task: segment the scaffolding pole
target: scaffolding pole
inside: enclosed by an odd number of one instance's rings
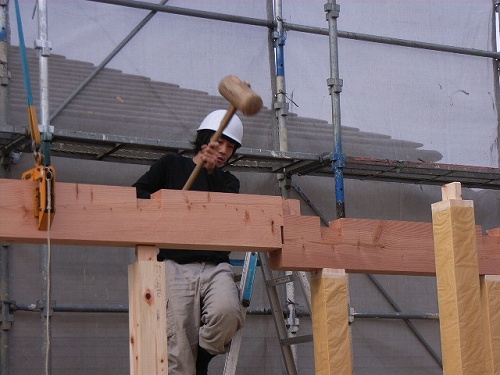
[[[276,89],[274,105],[275,115],[277,120],[278,128],[279,150],[282,152],[288,152],[288,134],[286,124],[289,107],[287,100],[287,95],[285,75],[285,59],[284,50],[286,38],[286,32],[283,26],[283,17],[282,12],[283,0],[274,0],[273,24],[275,25],[273,33]],[[289,282],[285,284],[285,294],[287,315],[286,324],[288,337],[295,337],[299,330],[299,320],[296,315],[295,302],[295,287],[293,282]],[[282,198],[289,199],[290,181],[290,175],[283,173],[277,173]],[[290,350],[292,359],[297,369],[297,345],[291,345],[287,347],[282,345],[282,350],[286,351]],[[286,270],[285,275],[291,276],[292,272]]]
[[[342,152],[341,125],[340,104],[340,94],[342,90],[343,81],[339,77],[338,50],[337,17],[339,17],[340,7],[335,0],[330,0],[324,7],[327,17],[329,28],[330,64],[330,77],[327,81],[331,98],[333,134],[334,141],[332,158],[331,159],[335,182],[336,215],[337,219],[345,217],[344,186],[343,169],[345,165],[345,156]]]
[[[10,313],[9,304],[9,246],[3,243],[0,247],[0,374],[5,375],[9,375],[10,371],[10,331],[13,317]],[[0,34],[0,59],[1,63],[0,68],[0,124],[5,125],[8,123],[8,92],[9,74],[8,70],[9,60],[8,52],[10,35],[8,33],[9,28],[8,13],[8,0],[0,0],[0,22],[2,31]],[[2,176],[9,166],[9,154],[0,154],[0,158],[2,162],[0,176]]]
[[[50,125],[49,108],[48,65],[48,61],[51,47],[48,38],[47,5],[46,0],[38,0],[37,4],[38,16],[38,39],[34,42],[39,52],[40,108],[40,131],[42,134],[42,144],[43,166],[51,166],[50,154],[52,135],[52,130]],[[40,264],[42,281],[41,290],[41,299],[40,303],[43,307],[41,312],[42,340],[42,356],[43,366],[46,375],[52,374],[51,343],[52,336],[51,321],[51,286],[50,282],[51,276],[51,253],[49,244],[42,244],[40,247]]]

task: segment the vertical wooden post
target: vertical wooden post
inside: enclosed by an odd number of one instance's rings
[[[461,187],[459,183],[454,183],[443,186],[443,201],[432,204],[432,213],[438,297],[444,375],[486,374],[480,295],[480,282],[477,255],[474,210],[472,201],[465,201],[461,199]]]
[[[136,246],[136,263],[129,265],[129,318],[130,340],[130,375],[168,375],[168,370],[166,302],[165,286],[166,288],[165,266],[163,262],[157,262],[156,258],[158,249],[152,246]]]
[[[351,345],[351,337],[349,325],[349,315],[348,278],[344,270],[324,269],[312,272],[311,285],[311,296],[313,331],[316,375],[351,375],[353,371],[353,365]]]
[[[481,278],[481,296],[482,312],[484,331],[484,342],[486,361],[486,374],[500,374],[500,276],[485,276]]]

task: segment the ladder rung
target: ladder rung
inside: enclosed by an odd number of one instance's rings
[[[291,345],[304,343],[313,341],[313,335],[311,334],[309,335],[303,335],[294,337],[284,338],[286,339],[281,339],[281,344],[284,345]]]

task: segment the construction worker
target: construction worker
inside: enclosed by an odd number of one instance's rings
[[[215,355],[225,353],[234,335],[243,326],[245,317],[240,301],[238,288],[235,282],[232,267],[229,263],[229,251],[179,250],[160,249],[157,260],[166,262],[169,375],[206,375],[208,371],[208,364]],[[202,160],[205,165],[192,185],[191,190],[235,193],[239,192],[240,182],[234,175],[221,169],[240,146],[243,134],[243,126],[241,120],[234,114],[218,142],[210,142],[211,137],[218,128],[226,110],[216,110],[209,114],[200,125],[193,143],[195,155],[193,159],[176,154],[168,154],[162,157],[133,185],[137,189],[137,198],[149,198],[152,193],[161,189],[182,189],[197,164]],[[206,220],[219,220],[224,226],[224,218],[210,217]]]

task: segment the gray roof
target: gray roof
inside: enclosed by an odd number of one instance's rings
[[[115,135],[123,137],[134,137],[160,141],[189,142],[197,126],[206,114],[217,108],[226,108],[229,103],[221,96],[214,96],[194,89],[184,88],[168,83],[153,81],[146,77],[128,74],[114,69],[105,68],[54,117],[51,123],[57,131],[66,131]],[[344,152],[349,156],[391,159],[437,161],[442,157],[438,152],[418,149],[423,145],[413,142],[393,139],[386,135],[363,132],[355,128],[344,126],[342,132]],[[63,56],[52,54],[49,59],[49,103],[52,115],[97,67],[89,63],[67,59]],[[326,121],[289,114],[287,118],[287,127],[289,135],[289,150],[304,153],[327,153],[333,150],[333,127]],[[23,126],[28,125],[27,103],[18,47],[12,47],[9,58],[11,75],[10,88],[10,125]],[[257,115],[249,117],[241,115],[245,126],[244,146],[248,148],[274,150],[272,117],[275,113],[265,106]],[[35,50],[28,49],[32,89],[35,103],[39,103],[38,57]],[[54,152],[63,152],[57,148]]]
[[[146,77],[124,73],[116,69],[104,68],[79,92],[78,88],[96,71],[96,66],[90,63],[68,59],[53,53],[49,59],[49,101],[52,125],[54,129],[51,151],[53,155],[85,159],[145,164],[150,164],[166,152],[189,153],[191,139],[197,126],[206,114],[217,108],[227,108],[228,104],[223,97],[169,83],[154,81]],[[498,169],[458,167],[434,164],[443,157],[438,151],[421,149],[422,143],[394,139],[387,135],[364,132],[356,128],[342,125],[342,146],[348,160],[343,174],[349,178],[442,184],[451,181],[463,181],[465,186],[500,187]],[[274,112],[266,106],[255,116],[241,116],[245,127],[244,146],[230,165],[232,169],[272,172],[283,171],[293,174],[323,174],[332,175],[330,158],[333,151],[333,130],[331,124],[323,120],[301,117],[291,112],[287,117],[289,152],[278,152],[273,120]],[[0,125],[0,150],[5,153],[16,149],[29,152],[31,147],[26,97],[19,48],[13,45],[10,49],[9,115],[8,124]],[[34,101],[39,104],[39,75],[37,50],[27,49]],[[467,179],[462,179],[465,171]]]

